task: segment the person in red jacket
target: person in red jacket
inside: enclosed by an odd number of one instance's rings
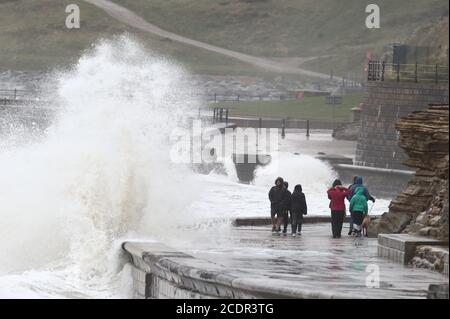
[[[341,238],[342,228],[346,212],[345,200],[349,192],[347,188],[343,187],[341,181],[337,179],[333,182],[333,186],[327,191],[328,197],[330,200],[331,217],[332,231],[333,238]]]

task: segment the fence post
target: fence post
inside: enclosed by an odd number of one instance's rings
[[[397,63],[397,82],[400,82],[400,63]]]
[[[226,125],[228,125],[229,110],[227,107],[226,112]]]
[[[438,78],[439,78],[438,71],[438,64],[436,64],[435,69],[435,82],[437,85],[439,81]]]
[[[306,122],[306,127],[307,125],[306,130],[306,137],[310,137],[310,122],[308,119]]]
[[[218,94],[214,93],[214,102],[217,103],[217,95]]]
[[[381,81],[384,81],[385,73],[385,69],[386,61],[383,61],[382,64],[382,70],[381,77]]]
[[[415,71],[414,75],[415,83],[419,82],[418,81],[418,64],[416,61],[415,66]]]
[[[14,100],[16,100],[17,96],[17,90],[15,87],[14,92]]]
[[[285,137],[285,133],[286,119],[282,119],[282,131],[281,136],[283,140]]]
[[[262,125],[262,119],[263,118],[259,117],[259,133],[261,133]]]

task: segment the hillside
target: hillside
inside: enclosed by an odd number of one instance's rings
[[[99,9],[81,0],[0,0],[0,71],[10,70],[43,71],[55,67],[63,67],[69,63],[76,62],[80,55],[96,41],[102,38],[107,38],[127,32],[139,40],[150,49],[182,63],[196,73],[217,74],[236,74],[265,75],[265,73],[253,67],[241,62],[202,50],[170,41],[135,30],[118,22]],[[69,30],[65,26],[66,15],[65,10],[67,5],[74,3],[79,5],[81,14],[81,28]]]
[[[335,75],[345,75],[348,71],[360,75],[366,51],[381,52],[385,44],[409,39],[414,31],[448,15],[448,2],[444,0],[381,0],[377,2],[381,8],[381,28],[374,30],[365,29],[365,4],[359,0],[179,0],[112,0],[134,11],[152,23],[172,32],[221,47],[257,56],[277,58],[296,65],[298,57],[322,57],[302,63],[302,67],[328,74],[332,68]],[[118,22],[99,9],[80,0],[0,0],[0,70],[13,69],[43,69],[72,62],[96,39],[126,32],[133,34],[149,47],[183,63],[195,73],[220,74],[269,75],[268,73],[238,61],[139,31]],[[77,3],[81,9],[81,30],[67,30],[64,25],[65,17],[64,8],[68,3]]]
[[[405,41],[418,28],[436,20],[443,16],[448,16],[449,9],[448,0],[381,0],[376,2],[381,8],[381,29],[366,29],[365,24],[366,15],[365,10],[366,3],[359,0],[224,0],[112,0],[139,13],[148,20],[167,30],[222,47],[258,56],[289,58],[289,57],[330,56],[306,63],[311,69],[328,73],[332,67],[341,75],[344,71],[359,72],[367,50],[381,52],[384,45],[392,42]]]

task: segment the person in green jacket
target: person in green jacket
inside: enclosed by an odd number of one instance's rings
[[[355,192],[350,202],[350,206],[349,208],[354,225],[354,235],[357,237],[361,237],[361,227],[364,217],[364,216],[368,214],[368,209],[367,198],[364,194],[364,187],[359,187],[355,189]]]

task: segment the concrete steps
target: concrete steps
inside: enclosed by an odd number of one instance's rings
[[[416,248],[419,246],[448,246],[448,242],[431,238],[406,234],[378,234],[378,256],[389,259],[391,261],[406,265],[412,260],[416,253]],[[448,273],[448,253],[446,258],[447,262],[447,275]]]

